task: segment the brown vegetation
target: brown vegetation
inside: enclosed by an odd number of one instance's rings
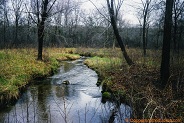
[[[115,95],[117,100],[122,103],[126,103],[132,107],[133,113],[133,118],[143,118],[147,119],[154,118],[170,118],[168,119],[176,118],[182,119],[184,116],[184,97],[182,96],[184,88],[183,81],[184,83],[184,69],[182,65],[183,64],[182,57],[177,58],[175,57],[172,58],[171,71],[171,75],[168,83],[165,89],[160,89],[159,81],[160,75],[159,68],[160,60],[159,62],[160,56],[160,51],[155,52],[152,50],[148,50],[147,57],[144,58],[139,55],[139,49],[129,49],[128,52],[132,54],[131,57],[136,60],[136,65],[128,66],[123,60],[119,65],[117,61],[118,57],[121,58],[121,56],[115,56],[120,52],[118,48],[114,51],[109,49],[103,49],[107,50],[105,55],[97,60],[93,58],[86,60],[86,64],[95,69],[103,78],[103,87],[105,84],[105,91],[109,91]],[[106,54],[110,54],[113,52],[117,52],[114,57],[110,57]],[[105,57],[106,59],[103,64],[103,69],[100,64]],[[108,58],[111,59],[111,63],[107,64]],[[111,65],[111,67],[107,66]]]

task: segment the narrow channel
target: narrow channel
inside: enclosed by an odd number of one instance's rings
[[[113,111],[115,107],[115,104],[111,102],[106,102],[105,104],[101,102],[101,87],[97,87],[96,83],[98,80],[98,76],[96,72],[88,68],[83,62],[86,59],[82,57],[80,59],[73,61],[69,61],[63,62],[63,65],[59,68],[59,72],[55,75],[42,81],[36,81],[33,85],[29,86],[27,90],[21,97],[14,106],[9,106],[11,107],[1,110],[0,111],[0,123],[108,123]],[[130,107],[122,104],[116,112],[116,116],[114,122],[115,123],[125,123],[125,119],[130,117]],[[67,84],[63,84],[63,82],[67,82]]]

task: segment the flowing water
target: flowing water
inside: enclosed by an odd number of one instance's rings
[[[33,85],[29,86],[27,90],[21,97],[14,106],[1,110],[0,111],[0,123],[108,123],[111,116],[112,116],[112,112],[116,107],[114,103],[110,102],[106,102],[105,104],[101,102],[101,88],[96,86],[96,83],[98,79],[97,73],[89,68],[83,64],[84,58],[82,58],[75,61],[69,62],[63,62],[63,64],[60,68],[57,74],[43,81],[36,81]],[[114,122],[120,123],[124,123],[124,118],[129,118],[130,114],[130,107],[122,104],[116,112],[116,117]],[[70,85],[63,84],[63,81],[69,81]]]

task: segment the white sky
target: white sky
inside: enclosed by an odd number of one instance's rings
[[[123,15],[123,19],[124,19],[129,22],[129,23],[134,25],[135,24],[139,24],[138,20],[136,16],[137,13],[135,8],[138,4],[139,2],[140,4],[141,0],[124,0],[123,4],[121,8],[122,9],[121,12]],[[95,8],[92,3],[88,0],[83,0],[81,1],[85,1],[84,2],[81,7],[81,8],[86,10],[87,11],[91,11],[89,10],[95,9]],[[102,5],[106,6],[106,0],[91,0],[99,9]]]

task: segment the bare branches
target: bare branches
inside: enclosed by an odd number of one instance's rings
[[[30,5],[31,9],[28,9],[28,5],[25,4],[26,12],[27,10],[26,14],[27,12],[31,17],[31,18],[35,24],[36,22],[37,24],[41,22],[41,19],[44,19],[46,17],[50,17],[58,13],[59,12],[53,12],[55,13],[51,14],[51,11],[57,0],[54,0],[48,9],[48,7],[46,7],[46,5],[48,6],[51,1],[45,0],[34,0],[30,2],[31,6]],[[44,15],[45,17],[43,18],[40,16]],[[34,17],[35,15],[36,19]]]
[[[57,0],[54,0],[54,1],[48,10],[47,13],[51,13],[50,12],[53,7],[53,6]]]
[[[25,7],[27,11],[27,12],[31,18],[34,23],[37,24],[37,23],[31,14],[31,12],[29,12],[29,11],[26,4],[25,3]]]
[[[11,0],[12,7],[14,12],[15,18],[15,19],[19,20],[20,17],[23,9],[22,8],[23,0]]]
[[[116,4],[116,1],[114,0],[110,0],[112,1],[107,0],[107,5],[109,10],[109,14],[110,12],[113,17],[114,15],[117,21],[117,18],[121,7],[123,3],[123,0],[118,0]]]
[[[174,10],[175,16],[177,18],[182,14],[180,13],[184,12],[184,1],[182,2],[178,1],[180,0],[175,0],[174,4],[175,2],[174,6]]]
[[[118,2],[116,8],[116,16],[118,16],[119,11],[123,3],[123,0],[118,0]]]
[[[36,11],[37,9],[36,13],[37,19],[37,23],[40,23],[40,19],[39,15],[40,17],[40,12],[39,1],[37,0],[36,3]]]
[[[89,0],[97,10],[100,14],[101,15],[109,22],[111,21],[108,19],[109,18],[105,16],[94,3],[95,2],[93,2],[90,0]]]

